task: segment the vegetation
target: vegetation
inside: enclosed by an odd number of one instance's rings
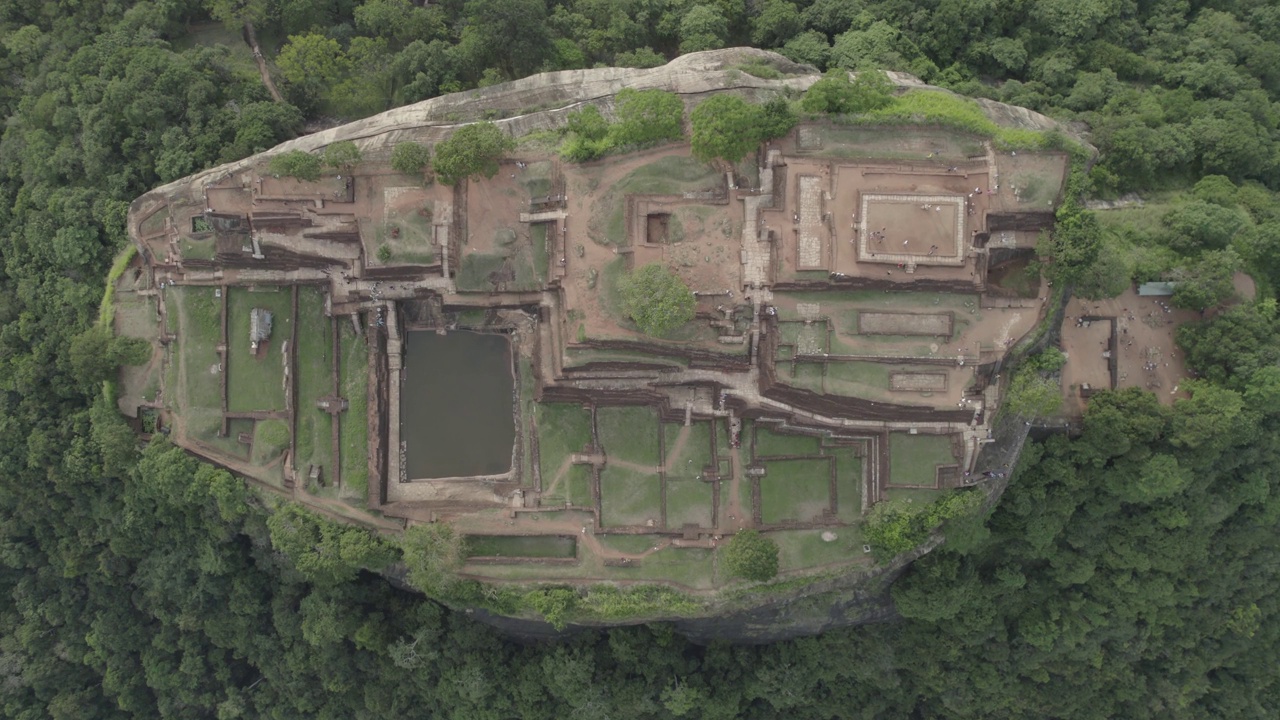
[[[353,141],[340,141],[326,146],[323,155],[324,165],[331,168],[341,169],[349,172],[353,166],[361,161],[363,155]]]
[[[15,3],[4,14],[3,138],[0,142],[0,325],[1,436],[0,531],[0,713],[8,717],[564,717],[707,718],[1274,717],[1280,710],[1277,520],[1280,516],[1280,330],[1272,300],[1235,305],[1177,333],[1188,363],[1204,378],[1172,409],[1140,389],[1093,396],[1080,435],[1031,443],[989,518],[975,512],[945,521],[947,543],[914,563],[891,590],[901,621],[828,631],[818,638],[730,648],[686,642],[664,624],[585,631],[560,644],[514,643],[462,614],[355,568],[381,568],[388,549],[373,533],[318,519],[249,491],[241,481],[159,441],[140,453],[76,339],[97,321],[101,279],[124,242],[128,202],[161,182],[274,147],[323,114],[351,117],[532,71],[611,63],[653,67],[688,43],[757,41],[804,63],[909,70],[963,93],[1004,100],[1088,125],[1101,155],[1070,192],[1189,191],[1188,200],[1232,204],[1249,216],[1227,243],[1263,283],[1280,281],[1277,185],[1278,10],[1267,2],[1084,4],[1050,0],[990,5],[832,1],[719,3],[685,23],[696,4],[622,2],[489,0],[448,2],[213,2]],[[692,614],[698,604],[671,591],[484,588],[459,580],[437,590],[450,603],[516,613],[540,607],[551,620]],[[1078,206],[1063,250],[1082,281],[1119,255],[1142,277],[1158,276],[1215,249],[1215,229],[1176,251],[1162,239],[1170,228],[1103,223],[1094,231]],[[969,102],[934,93],[908,93],[869,121],[974,120]],[[275,102],[261,83],[237,28],[252,19],[281,73],[287,102]],[[237,27],[224,48],[204,46],[189,32],[213,20]],[[430,588],[450,562],[447,541],[427,538],[442,548],[419,578]]]
[[[500,157],[515,147],[515,140],[491,122],[481,122],[462,127],[436,146],[435,170],[442,183],[453,185],[475,175],[493,177],[498,170]]]
[[[429,165],[431,156],[429,148],[418,143],[410,142],[403,142],[397,144],[393,149],[390,162],[392,169],[403,174],[419,174],[424,172]]]
[[[734,535],[724,547],[723,558],[727,570],[730,575],[751,581],[760,582],[769,580],[777,575],[779,547],[775,542],[754,530],[741,530]]]
[[[871,70],[861,72],[851,81],[847,70],[831,69],[807,90],[800,104],[806,112],[839,114],[866,113],[889,106],[893,98],[893,86],[883,72]]]
[[[292,177],[304,181],[314,181],[319,179],[323,165],[321,158],[304,151],[295,150],[277,154],[270,159],[268,168],[270,172],[278,176]]]
[[[659,338],[666,335],[693,319],[696,302],[692,293],[680,277],[664,266],[654,263],[640,268],[619,280],[623,311],[634,321],[642,332]]]

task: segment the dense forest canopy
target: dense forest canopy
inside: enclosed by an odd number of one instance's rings
[[[1275,717],[1280,711],[1276,525],[1280,515],[1280,330],[1274,301],[1242,305],[1182,331],[1179,341],[1203,379],[1171,410],[1138,390],[1097,396],[1078,439],[1055,436],[1030,446],[1005,496],[984,523],[951,528],[949,544],[920,561],[892,591],[903,620],[760,647],[694,646],[660,625],[584,633],[564,643],[517,646],[466,617],[354,568],[385,561],[384,548],[355,541],[315,520],[270,513],[235,479],[159,442],[141,452],[101,387],[125,352],[94,327],[107,265],[125,243],[126,203],[156,184],[270,147],[307,127],[537,71],[611,64],[651,66],[682,52],[751,43],[826,68],[904,70],[959,91],[1024,105],[1088,127],[1101,153],[1084,189],[1100,195],[1137,190],[1190,190],[1194,198],[1154,227],[1126,231],[1141,260],[1213,274],[1233,261],[1211,253],[1236,251],[1264,282],[1280,275],[1280,152],[1280,7],[1270,0],[888,0],[564,0],[364,0],[110,0],[0,4],[0,103],[5,119],[0,159],[0,716],[16,718],[214,717],[693,718]],[[285,99],[273,100],[241,37],[251,22]]]

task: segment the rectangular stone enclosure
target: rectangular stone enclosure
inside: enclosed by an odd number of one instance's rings
[[[960,266],[965,263],[968,247],[965,235],[966,197],[962,195],[920,195],[863,193],[860,198],[859,261],[898,264]]]
[[[858,313],[858,333],[865,335],[893,335],[949,337],[953,334],[953,313],[926,314],[910,313],[891,313],[864,311]]]

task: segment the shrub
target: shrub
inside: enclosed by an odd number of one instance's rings
[[[297,150],[293,150],[272,157],[269,162],[269,171],[275,175],[290,177],[309,182],[319,179],[322,168],[322,162],[320,158],[308,152]]]
[[[943,496],[924,509],[912,511],[884,502],[877,504],[864,522],[865,539],[873,547],[873,553],[878,560],[885,561],[901,553],[909,551],[923,543],[933,529],[950,519],[963,517],[976,511],[981,505],[982,495],[976,492],[960,491]]]
[[[462,127],[436,146],[435,171],[443,183],[453,185],[477,174],[492,178],[498,170],[498,160],[507,152],[515,148],[515,142],[512,138],[491,122],[481,122]]]
[[[764,115],[760,107],[749,103],[734,95],[718,94],[698,105],[691,113],[692,138],[692,156],[704,162],[719,158],[734,164],[757,147],[763,138]]]
[[[340,141],[331,144],[325,148],[323,155],[324,165],[333,168],[349,168],[362,160],[362,154],[356,145],[350,141]]]
[[[415,174],[424,172],[429,164],[431,156],[430,150],[426,146],[412,142],[404,142],[396,145],[391,156],[391,168],[397,172],[405,174]]]
[[[616,97],[616,113],[618,121],[611,126],[610,135],[616,145],[645,145],[667,140],[678,140],[684,138],[683,123],[684,105],[680,98],[672,93],[659,90],[647,90],[639,91],[628,88],[620,91]]]
[[[779,548],[774,541],[761,535],[756,530],[743,530],[735,534],[724,549],[724,562],[729,573],[733,576],[752,581],[767,581],[777,575],[779,564]]]
[[[650,335],[662,337],[693,319],[696,302],[693,295],[685,283],[673,272],[660,264],[648,264],[619,280],[623,311],[636,322],[642,332]]]

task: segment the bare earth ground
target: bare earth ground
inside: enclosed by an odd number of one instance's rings
[[[1067,410],[1076,415],[1084,409],[1078,395],[1079,384],[1099,375],[1098,365],[1105,372],[1105,361],[1101,357],[1099,324],[1087,329],[1076,328],[1075,319],[1083,315],[1116,317],[1119,350],[1118,359],[1118,387],[1138,387],[1150,390],[1165,404],[1172,404],[1175,399],[1188,396],[1178,385],[1188,376],[1183,353],[1175,346],[1174,335],[1177,326],[1201,318],[1195,311],[1168,309],[1168,297],[1149,298],[1139,297],[1132,287],[1117,298],[1099,301],[1091,301],[1073,298],[1068,305],[1062,332],[1062,345],[1069,358],[1063,374],[1063,386]]]

